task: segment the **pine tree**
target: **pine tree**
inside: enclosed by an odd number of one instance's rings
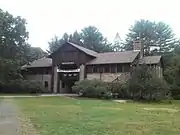
[[[112,48],[113,46],[113,51],[123,51],[122,44],[122,40],[119,35],[119,33],[117,33],[114,39],[114,42]]]

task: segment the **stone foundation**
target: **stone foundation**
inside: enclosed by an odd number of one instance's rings
[[[122,82],[126,82],[130,77],[130,73],[128,72],[124,73],[88,73],[87,75],[87,79],[90,80],[95,80],[93,79],[101,80],[105,82],[111,82],[117,79],[118,79],[118,81]]]

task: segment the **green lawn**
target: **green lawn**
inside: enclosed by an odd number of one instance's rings
[[[85,99],[74,99],[62,97],[44,97],[40,98],[24,98],[14,99],[17,104],[21,107],[24,114],[29,117],[37,130],[43,135],[180,135],[180,103],[176,102],[175,104],[151,104],[129,103],[123,104],[110,101],[106,101]]]
[[[35,96],[39,94],[32,94],[26,93],[22,94],[18,93],[0,93],[0,97],[5,96]]]

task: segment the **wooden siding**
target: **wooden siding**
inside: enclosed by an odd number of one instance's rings
[[[86,68],[87,73],[111,73],[130,72],[130,64],[103,64],[101,65],[87,65]]]
[[[79,66],[80,64],[84,64],[92,59],[93,59],[93,57],[88,55],[76,48],[70,45],[66,44],[61,48],[57,54],[52,57],[53,61],[54,66],[55,65],[58,65],[62,63],[63,62],[73,62],[77,65]]]

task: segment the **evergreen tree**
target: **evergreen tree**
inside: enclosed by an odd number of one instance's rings
[[[133,41],[139,38],[141,38],[142,43],[144,44],[145,50],[145,54],[147,55],[151,55],[152,53],[156,53],[163,54],[167,52],[172,51],[176,45],[179,45],[179,41],[175,38],[175,36],[170,27],[170,26],[162,22],[157,22],[159,23],[149,21],[147,20],[139,20],[141,21],[137,21],[129,30],[129,32],[127,35],[124,47],[125,50],[132,50],[133,48]],[[152,51],[151,49],[152,47],[156,47],[156,50]]]

